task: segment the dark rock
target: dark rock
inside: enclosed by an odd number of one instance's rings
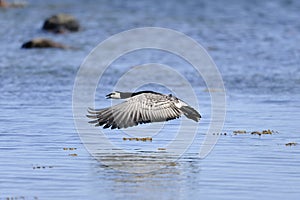
[[[64,45],[53,41],[49,39],[41,38],[37,38],[33,39],[23,44],[21,48],[59,48],[64,49],[68,48],[68,47]]]
[[[75,19],[72,15],[64,14],[56,14],[58,15],[54,15],[47,19],[46,19],[42,28],[43,29],[51,32],[58,33],[63,33],[69,31],[74,32],[79,31],[80,27],[80,25],[77,19]]]

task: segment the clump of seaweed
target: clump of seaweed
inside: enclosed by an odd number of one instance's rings
[[[285,146],[295,146],[299,144],[295,142],[288,142],[290,143],[286,143]]]
[[[63,147],[63,150],[66,151],[74,151],[78,149],[75,147]],[[72,154],[68,154],[68,156],[72,156],[75,157],[79,155],[75,153],[74,153],[70,153]]]
[[[134,141],[141,141],[145,142],[148,141],[152,142],[152,138],[151,137],[139,138],[128,138],[124,137],[123,140],[127,141],[125,140]]]
[[[262,132],[258,131],[254,131],[250,133],[253,135],[259,135],[259,136],[263,135],[272,134],[276,132],[274,131],[269,129],[267,130],[263,130]]]
[[[76,148],[72,148],[74,147],[68,148],[70,147],[64,147],[63,150],[64,150],[68,151],[66,150],[72,151],[78,149]]]
[[[157,150],[163,151],[167,149],[165,148],[158,148]]]
[[[233,131],[234,136],[235,135],[240,134],[246,134],[248,132],[245,130],[237,130]]]
[[[40,169],[53,168],[53,166],[42,166],[36,165],[38,166],[33,166],[33,169]]]
[[[255,131],[249,132],[245,130],[237,130],[233,131],[234,136],[235,135],[242,134],[249,134],[249,133],[253,135],[257,135],[261,136],[262,135],[266,135],[270,134],[270,135],[275,133],[279,133],[278,132],[273,130],[267,129],[269,130]]]

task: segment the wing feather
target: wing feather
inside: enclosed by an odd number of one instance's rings
[[[161,122],[166,121],[180,117],[182,113],[175,105],[174,100],[168,96],[159,94],[146,93],[142,93],[142,94],[134,96],[130,98],[126,101],[108,108],[100,109],[95,109],[89,108],[87,117],[94,119],[88,123],[96,124],[94,126],[103,126],[103,128],[125,128],[138,125],[138,124],[154,122]]]

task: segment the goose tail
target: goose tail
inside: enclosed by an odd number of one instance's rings
[[[180,109],[186,117],[193,120],[197,122],[200,120],[201,116],[195,109],[189,106],[182,106]]]

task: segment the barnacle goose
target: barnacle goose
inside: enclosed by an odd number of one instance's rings
[[[139,124],[157,122],[161,122],[171,120],[178,118],[183,114],[188,118],[193,120],[197,122],[200,120],[201,116],[196,110],[183,101],[179,99],[171,94],[167,95],[151,91],[141,91],[132,93],[128,92],[122,92],[116,91],[106,95],[107,99],[126,99],[125,101],[119,104],[109,107],[101,109],[96,109],[88,108],[88,113],[87,117],[93,119],[90,123],[96,126],[103,126],[103,128],[119,129],[124,128],[135,126]]]

